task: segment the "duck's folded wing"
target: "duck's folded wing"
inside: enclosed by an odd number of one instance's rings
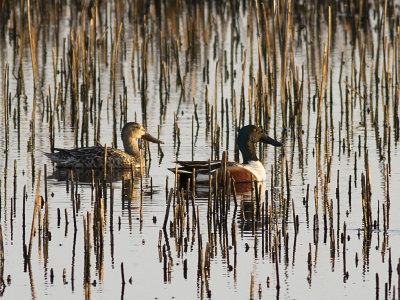
[[[194,168],[195,170],[196,168],[196,172],[207,172],[210,170],[212,171],[221,167],[221,161],[175,161],[178,166],[178,172],[181,173],[192,173]],[[171,168],[171,171],[175,172],[175,168]]]
[[[49,157],[52,161],[56,163],[62,167],[69,167],[76,163],[87,160],[100,159],[104,156],[104,147],[95,146],[94,147],[90,147],[75,149],[70,149],[54,148],[54,150],[58,152],[50,153],[45,153],[45,155]]]
[[[219,160],[217,161],[176,161],[176,163],[178,167],[176,168],[169,168],[169,170],[175,173],[176,169],[178,172],[178,174],[191,174],[195,168],[197,174],[202,173],[208,173],[210,170],[212,174],[215,170],[222,168],[223,163]],[[228,161],[227,164],[227,168],[238,166],[240,165],[239,163]]]

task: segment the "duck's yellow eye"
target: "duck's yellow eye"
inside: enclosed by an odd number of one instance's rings
[[[255,128],[254,127],[252,131],[255,132],[258,130]]]

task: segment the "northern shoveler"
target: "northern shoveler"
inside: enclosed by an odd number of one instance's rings
[[[163,142],[152,136],[139,124],[135,122],[129,122],[122,127],[121,136],[125,151],[112,148],[107,148],[107,166],[110,166],[114,169],[125,169],[133,167],[139,167],[143,158],[138,146],[137,139],[141,138],[154,143],[163,144]],[[97,169],[104,168],[105,147],[101,146],[95,146],[91,147],[87,147],[74,149],[63,149],[55,148],[56,153],[45,153],[52,161],[56,163],[58,167],[65,168],[84,169]]]
[[[266,171],[263,165],[259,160],[256,154],[256,143],[261,142],[278,147],[282,146],[282,143],[266,135],[261,127],[259,127],[252,125],[248,125],[240,129],[237,139],[238,148],[242,154],[243,159],[243,163],[227,161],[227,169],[232,177],[235,179],[236,183],[248,183],[252,180],[261,182],[266,180]],[[181,166],[177,169],[179,174],[183,177],[191,177],[194,168],[196,172],[196,181],[208,180],[210,167],[212,173],[222,168],[222,161],[177,161],[177,165]],[[175,172],[175,169],[169,169],[174,172]]]

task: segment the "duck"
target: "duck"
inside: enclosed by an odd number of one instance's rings
[[[143,158],[138,145],[138,139],[142,139],[159,144],[163,144],[163,142],[149,134],[143,126],[135,122],[128,122],[123,127],[121,131],[121,138],[123,142],[124,151],[118,149],[99,146],[86,147],[73,149],[68,149],[54,148],[54,150],[58,152],[50,153],[45,153],[56,165],[59,168],[88,169],[103,169],[104,167],[105,149],[107,149],[107,162],[106,164],[114,169],[129,169],[133,166],[135,168],[139,167],[143,162]]]
[[[242,155],[243,161],[242,163],[230,161],[227,161],[226,166],[227,170],[236,183],[249,183],[253,181],[261,182],[266,181],[266,171],[264,166],[258,158],[256,152],[256,145],[260,142],[277,147],[283,146],[284,144],[268,136],[260,126],[248,125],[241,128],[238,133],[237,140],[237,146]],[[182,178],[190,178],[195,168],[196,182],[208,181],[209,179],[210,170],[212,175],[218,171],[223,171],[223,161],[219,160],[215,161],[176,161],[177,169],[171,168],[171,172],[177,172]]]

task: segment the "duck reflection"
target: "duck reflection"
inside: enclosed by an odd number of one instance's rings
[[[55,168],[52,174],[51,174],[46,178],[60,181],[64,181],[68,182],[72,180],[80,184],[91,184],[93,188],[98,190],[97,194],[105,196],[107,193],[106,188],[110,186],[110,184],[119,182],[121,185],[121,198],[123,202],[133,200],[140,200],[141,194],[146,197],[152,198],[154,194],[160,193],[157,189],[153,189],[152,180],[145,176],[145,172],[140,170],[140,168],[109,170],[104,177],[104,170],[94,169],[81,169],[59,168]],[[124,209],[128,208],[126,203]]]

